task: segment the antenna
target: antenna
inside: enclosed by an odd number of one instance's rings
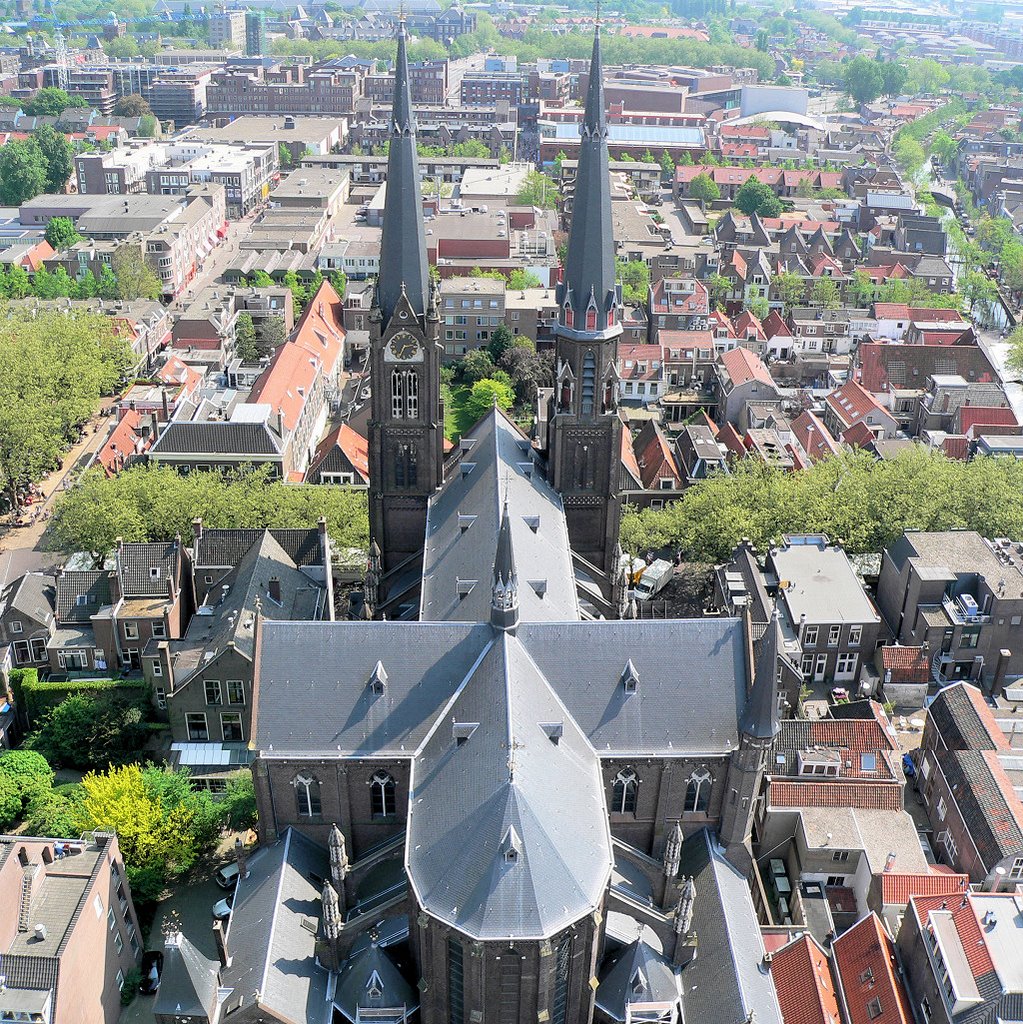
[[[67,92],[69,87],[69,57],[62,31],[57,27],[54,37],[54,44],[58,83],[59,88]]]

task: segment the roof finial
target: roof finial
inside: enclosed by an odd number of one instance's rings
[[[601,25],[601,0],[596,0],[596,9],[595,26],[598,32]]]
[[[405,4],[404,0],[400,1],[398,15],[399,24],[404,25],[406,21],[406,17]]]

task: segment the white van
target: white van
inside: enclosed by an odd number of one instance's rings
[[[224,889],[233,889],[237,883],[239,875],[239,869],[236,861],[226,865],[217,871],[215,877],[216,884]]]

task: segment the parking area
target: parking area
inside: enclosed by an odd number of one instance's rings
[[[165,935],[178,931],[182,931],[202,953],[212,959],[216,958],[216,949],[211,928],[212,922],[212,906],[226,894],[209,876],[192,884],[183,885],[170,897],[160,904],[149,935],[146,949],[163,949]],[[154,1024],[154,996],[138,995],[130,1006],[122,1010],[119,1024]]]

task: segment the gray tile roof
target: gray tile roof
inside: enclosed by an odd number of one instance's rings
[[[347,959],[339,972],[334,995],[334,1002],[348,1020],[355,1023],[360,1009],[376,1009],[405,1007],[409,1012],[419,1006],[418,992],[407,981],[383,947],[364,933],[356,941]],[[382,994],[378,997],[369,994],[370,982],[375,972]]]
[[[110,580],[111,574],[106,570],[65,570],[57,577],[56,590],[56,602],[57,622],[62,623],[88,623],[91,617],[103,607],[111,604],[112,598]],[[82,603],[78,598],[85,598]]]
[[[681,987],[678,970],[669,959],[642,940],[638,940],[623,949],[608,963],[596,993],[596,1005],[615,1020],[625,1022],[628,1018],[628,1006],[633,1003],[657,1003],[668,1004],[681,1002]]]
[[[56,600],[56,594],[53,577],[36,572],[30,572],[22,575],[9,584],[0,595],[0,616],[9,613],[19,613],[30,619],[45,625],[51,622],[54,615]]]
[[[479,940],[549,937],[601,906],[612,866],[611,842],[598,759],[586,738],[516,637],[498,633],[456,695],[442,710],[433,732],[413,762],[406,856],[409,878],[422,908]],[[465,723],[469,736],[459,743],[451,722]],[[562,733],[556,744],[542,726],[559,723]]]
[[[225,1017],[235,1005],[251,1006],[255,1001],[282,1020],[295,1019],[297,1009],[303,1014],[325,1004],[328,973],[315,962],[315,945],[321,911],[322,880],[330,875],[327,851],[290,828],[275,844],[259,849],[248,861],[248,876],[238,881],[227,937],[233,963],[222,975],[223,986],[234,990],[225,1003]],[[313,922],[311,930],[302,922]]]
[[[206,958],[184,935],[179,933],[169,939],[164,949],[164,964],[161,982],[153,1009],[154,1014],[185,1017],[192,1016],[213,1018],[217,1003],[219,962]]]
[[[301,566],[323,564],[318,528],[272,528],[268,530],[257,528],[213,529],[204,527],[201,537],[195,544],[193,550],[193,562],[196,568],[237,566],[252,546],[268,532],[296,565]]]
[[[578,620],[579,614],[567,527],[561,499],[535,466],[529,441],[502,411],[495,409],[483,417],[463,438],[464,453],[462,458],[463,474],[456,476],[430,500],[425,546],[420,619],[428,620],[488,621],[490,613],[492,573],[503,502],[509,504],[514,558],[519,580],[520,620]],[[459,595],[459,583],[476,581],[468,595]],[[467,464],[476,467],[465,474]]]
[[[745,1024],[755,1009],[757,1024],[782,1024],[782,1018],[770,972],[762,971],[764,951],[756,914],[746,880],[727,860],[708,830],[704,829],[686,838],[681,853],[680,875],[693,877],[696,894],[692,926],[698,941],[698,955],[682,972],[684,1019],[688,1021],[712,1021],[716,1024]]]
[[[282,453],[281,439],[263,423],[221,421],[217,422],[174,422],[169,423],[151,449],[151,455],[158,457],[162,455],[223,455],[233,457],[259,455],[273,456]]]
[[[994,750],[998,746],[976,706],[966,683],[957,683],[939,690],[928,710],[928,716],[938,730],[946,747],[961,750]],[[977,698],[981,703],[985,700],[979,692]]]
[[[265,622],[259,666],[255,742],[263,753],[404,754],[411,756],[426,736],[436,718],[494,634],[488,623],[334,622]],[[634,620],[520,624],[516,636],[599,754],[724,753],[734,748],[738,739],[737,721],[746,703],[746,651],[741,620],[725,618],[683,620]],[[367,684],[379,660],[389,676],[384,694],[375,696]],[[640,676],[636,693],[626,693],[620,677],[629,658]],[[327,700],[335,711],[330,717],[322,714]],[[691,675],[679,666],[694,666]]]
[[[952,750],[945,753],[941,766],[969,835],[982,858],[984,868],[989,871],[1004,858],[1023,854],[1023,814],[1020,801],[993,751]]]
[[[178,584],[178,542],[166,541],[135,543],[125,543],[118,549],[118,568],[123,596],[127,598],[142,597],[166,597],[168,593],[168,580],[173,579]]]

